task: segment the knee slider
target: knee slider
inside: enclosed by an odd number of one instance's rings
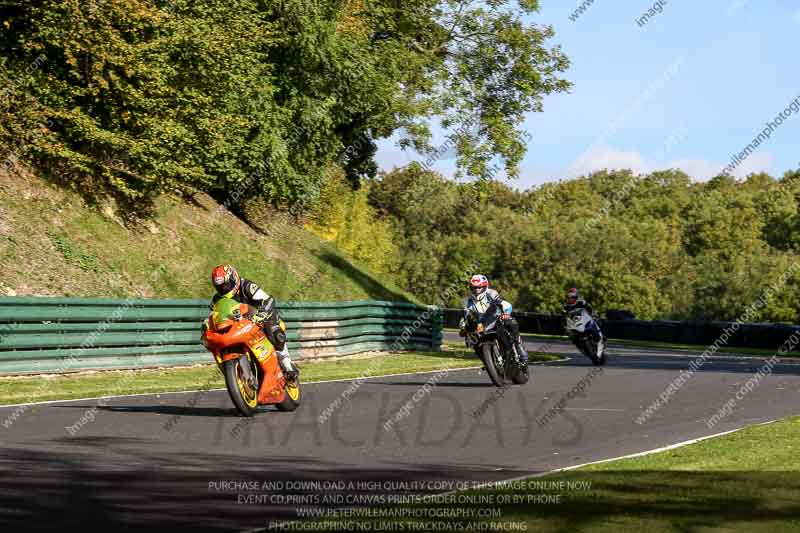
[[[284,330],[277,326],[272,326],[272,333],[277,343],[281,345],[285,343],[287,339]]]

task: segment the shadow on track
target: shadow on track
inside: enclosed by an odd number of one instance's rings
[[[438,387],[473,388],[494,388],[487,376],[486,382],[463,382],[441,381],[436,382],[435,386]],[[372,385],[399,386],[422,386],[430,383],[427,381],[408,381],[400,382],[378,381],[369,381],[368,383]]]
[[[669,355],[651,355],[647,354],[637,355],[623,355],[616,353],[612,347],[608,349],[608,362],[601,368],[616,369],[650,370],[657,371],[662,370],[679,371],[688,369],[691,362],[700,359],[700,354],[691,354],[675,356]],[[698,367],[697,372],[734,373],[753,374],[764,366],[769,357],[757,358],[730,357],[722,355],[709,358]],[[772,367],[772,374],[781,375],[800,376],[800,362],[795,358],[779,358],[779,362]],[[583,366],[589,368],[593,366],[588,359],[582,356],[571,356],[570,360],[542,363],[548,366]]]
[[[9,530],[84,528],[88,526],[112,527],[116,530],[151,527],[168,528],[172,530],[232,531],[267,526],[270,520],[298,519],[297,507],[340,508],[336,502],[322,503],[324,495],[373,494],[385,489],[389,493],[409,495],[443,492],[432,485],[446,480],[470,482],[494,477],[498,479],[532,473],[521,471],[487,472],[486,468],[451,467],[428,464],[397,467],[389,465],[382,469],[349,467],[323,460],[277,455],[249,459],[244,451],[241,457],[222,457],[215,453],[158,454],[147,439],[71,439],[71,451],[58,453],[19,447],[0,450],[0,522]],[[407,483],[414,481],[428,483],[425,488],[411,490],[386,488],[387,483]],[[285,501],[288,494],[306,498],[305,504]],[[269,501],[272,495],[284,496],[284,501]],[[347,488],[351,480],[356,486]]]
[[[240,416],[234,407],[228,408],[200,407],[165,405],[156,405],[148,406],[132,405],[128,406],[122,405],[99,405],[95,404],[89,405],[76,405],[54,405],[55,408],[78,409],[86,410],[94,408],[99,410],[116,413],[145,413],[186,416],[207,417],[234,417],[239,418]]]

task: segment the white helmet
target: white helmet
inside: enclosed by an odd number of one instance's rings
[[[473,297],[477,300],[484,300],[489,284],[488,280],[486,276],[481,274],[475,274],[470,280],[470,287]]]

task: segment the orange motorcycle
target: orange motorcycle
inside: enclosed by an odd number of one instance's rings
[[[203,344],[214,356],[216,362],[225,377],[228,392],[237,410],[243,415],[249,417],[254,415],[261,406],[274,405],[281,411],[293,411],[300,405],[300,393],[299,378],[290,381],[285,378],[274,347],[258,323],[250,321],[256,309],[246,304],[242,304],[230,298],[223,298],[217,301],[205,323],[202,339]],[[285,324],[281,321],[280,325],[285,331]]]

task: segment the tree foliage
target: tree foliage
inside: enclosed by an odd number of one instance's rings
[[[429,150],[431,121],[437,120],[455,132],[461,169],[474,176],[487,174],[486,161],[499,155],[512,176],[525,150],[518,128],[526,112],[541,110],[542,96],[570,87],[559,75],[569,63],[557,47],[547,48],[553,29],[524,22],[522,17],[536,12],[534,1],[500,1],[410,0],[41,0],[0,7],[0,72],[9,83],[0,107],[0,143],[19,146],[41,171],[90,195],[115,194],[131,209],[143,207],[159,192],[204,190],[226,198],[245,188],[277,204],[294,205],[318,190],[325,170],[339,164],[352,185],[376,175],[375,141],[400,132],[404,145]],[[457,127],[465,122],[481,125],[468,134]]]
[[[742,315],[768,287],[778,284],[778,290],[752,319],[797,322],[800,311],[800,278],[795,270],[783,284],[780,277],[794,265],[800,270],[800,250],[796,235],[800,197],[800,173],[790,171],[779,181],[761,173],[739,182],[723,177],[703,184],[674,169],[639,176],[627,171],[605,171],[520,192],[498,182],[464,184],[448,180],[415,164],[370,181],[370,200],[380,215],[394,224],[400,260],[395,272],[397,284],[423,298],[455,283],[463,283],[463,268],[476,261],[491,281],[520,310],[558,312],[567,287],[577,286],[599,310],[627,308],[641,318],[732,320]],[[490,190],[488,195],[475,194],[478,187]]]

